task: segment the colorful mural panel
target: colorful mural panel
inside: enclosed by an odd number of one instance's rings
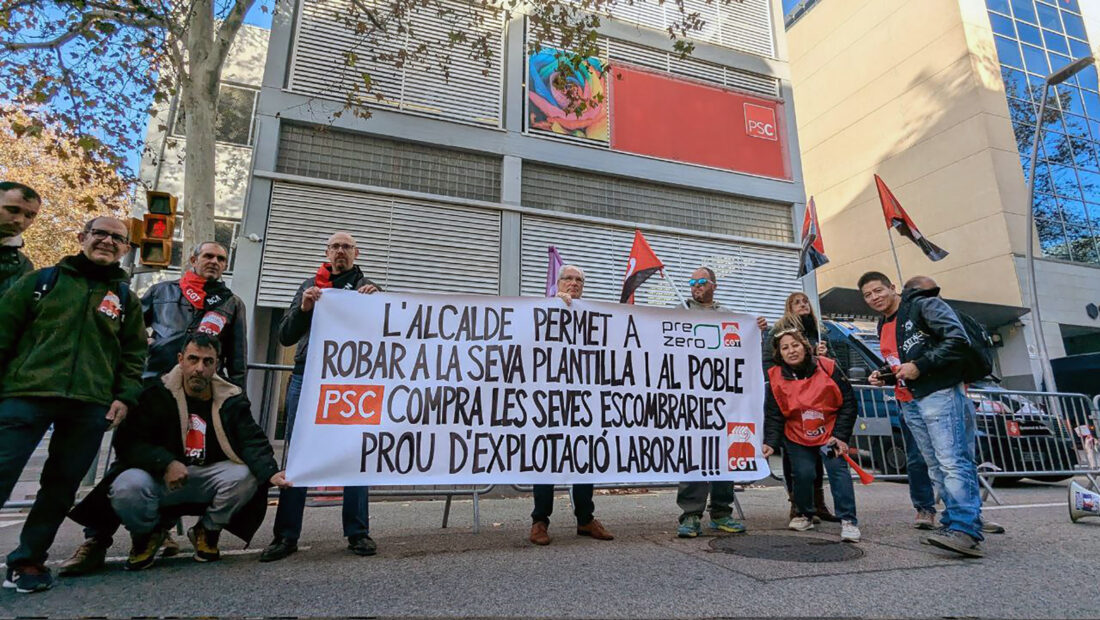
[[[558,49],[545,47],[529,56],[527,93],[528,97],[528,129],[606,143],[610,140],[605,62],[595,57],[589,57],[578,62],[571,54]]]

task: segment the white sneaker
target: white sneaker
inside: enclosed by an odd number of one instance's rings
[[[788,528],[796,531],[806,531],[814,528],[813,522],[810,518],[803,516],[797,516],[791,520]]]
[[[857,525],[850,521],[844,520],[841,527],[841,542],[849,542],[853,543],[860,542],[861,537],[861,533]]]

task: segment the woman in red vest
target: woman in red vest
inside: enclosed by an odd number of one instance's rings
[[[847,442],[853,430],[857,410],[853,390],[832,359],[813,356],[810,343],[798,329],[778,331],[773,337],[775,367],[769,368],[765,404],[764,457],[770,456],[781,443],[790,458],[796,516],[790,521],[790,528],[799,531],[812,529],[815,510],[813,489],[817,461],[820,454],[829,478],[836,514],[841,520],[841,541],[859,542],[853,483],[847,464],[839,455],[848,450]]]

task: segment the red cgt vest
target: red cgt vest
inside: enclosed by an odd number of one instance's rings
[[[788,379],[783,377],[781,366],[777,365],[770,368],[768,372],[772,393],[786,420],[784,431],[786,438],[798,444],[808,446],[818,446],[825,445],[833,430],[836,420],[836,413],[843,401],[841,391],[831,376],[835,367],[835,361],[827,358],[816,358],[817,367],[807,379]]]

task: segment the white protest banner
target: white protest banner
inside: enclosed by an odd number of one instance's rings
[[[763,419],[763,380],[759,329],[750,315],[679,309],[668,309],[576,300],[568,307],[561,299],[391,294],[327,290],[315,307],[304,379],[288,461],[287,477],[297,486],[655,482],[698,480],[757,480],[769,474],[767,461],[760,456]]]

